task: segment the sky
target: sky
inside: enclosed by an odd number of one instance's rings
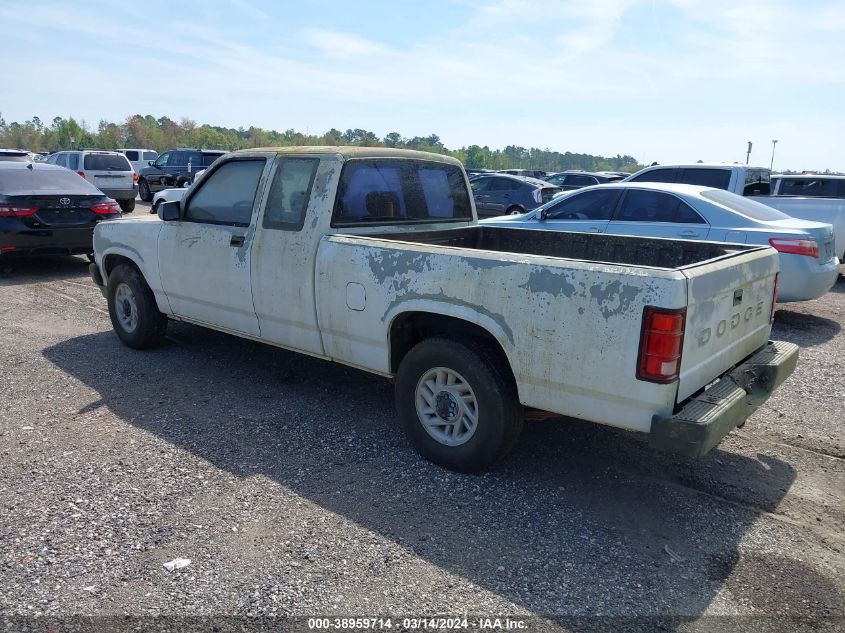
[[[776,138],[775,169],[845,169],[845,3],[841,0],[439,0],[297,0],[203,0],[195,2],[85,2],[0,0],[0,112],[7,122],[72,116],[95,128],[99,120],[122,121],[136,112],[229,127],[250,126],[321,134],[330,129],[365,128],[381,137],[393,130],[406,137],[438,134],[447,147],[515,145],[603,155],[629,154],[641,162],[744,161],[748,141],[754,142],[750,162],[768,167]]]

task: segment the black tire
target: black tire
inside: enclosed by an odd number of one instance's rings
[[[525,210],[521,207],[517,205],[513,205],[507,208],[506,213],[508,215],[520,215],[525,213]]]
[[[470,347],[460,342],[444,338],[431,338],[421,342],[411,349],[401,362],[395,381],[395,395],[396,405],[405,434],[419,453],[432,462],[450,470],[467,473],[478,473],[486,469],[513,446],[522,428],[523,413],[512,378],[507,376],[495,359],[496,355],[481,342]],[[477,405],[477,423],[474,431],[464,443],[450,446],[438,440],[426,428],[417,410],[417,388],[425,376],[436,368],[445,368],[460,375],[471,388]]]
[[[136,349],[148,349],[160,345],[164,338],[167,326],[167,318],[158,310],[153,293],[136,267],[130,264],[120,264],[109,274],[107,289],[107,299],[110,318],[115,332],[125,346]],[[134,327],[125,323],[131,316],[133,312],[136,319]],[[127,289],[131,295],[131,300],[125,295]]]
[[[131,213],[135,209],[136,203],[135,199],[133,198],[131,199],[125,199],[118,202],[121,209],[123,213]]]
[[[95,255],[92,253],[87,253],[86,256],[87,260],[91,263],[95,263]]]
[[[143,202],[152,202],[153,195],[146,180],[142,178],[139,182],[139,196]]]
[[[162,203],[162,199],[153,204],[150,209],[150,214],[157,214],[158,212],[159,207]]]

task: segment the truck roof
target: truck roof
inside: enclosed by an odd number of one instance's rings
[[[307,154],[337,154],[347,158],[397,158],[414,159],[447,163],[462,167],[462,163],[455,158],[445,155],[414,150],[378,147],[346,146],[286,146],[282,147],[263,147],[240,150],[234,153],[269,152]]]

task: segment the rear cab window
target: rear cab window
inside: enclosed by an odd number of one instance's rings
[[[472,219],[472,208],[462,169],[454,165],[436,162],[395,159],[350,159],[343,165],[332,221],[332,227],[355,226],[374,224],[402,224],[436,222],[464,222]]]
[[[835,179],[822,176],[816,177],[806,177],[798,178],[782,177],[780,186],[779,195],[786,196],[821,197],[845,197],[845,178],[841,178]]]
[[[85,170],[98,171],[131,171],[132,169],[126,157],[121,154],[85,154],[83,161],[83,167]]]

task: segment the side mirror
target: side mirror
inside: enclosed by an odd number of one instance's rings
[[[161,220],[166,221],[175,221],[180,219],[181,215],[181,201],[168,201],[160,204],[158,208],[158,215]]]
[[[155,166],[155,161],[149,160],[151,161],[147,161],[147,164],[150,166]]]

